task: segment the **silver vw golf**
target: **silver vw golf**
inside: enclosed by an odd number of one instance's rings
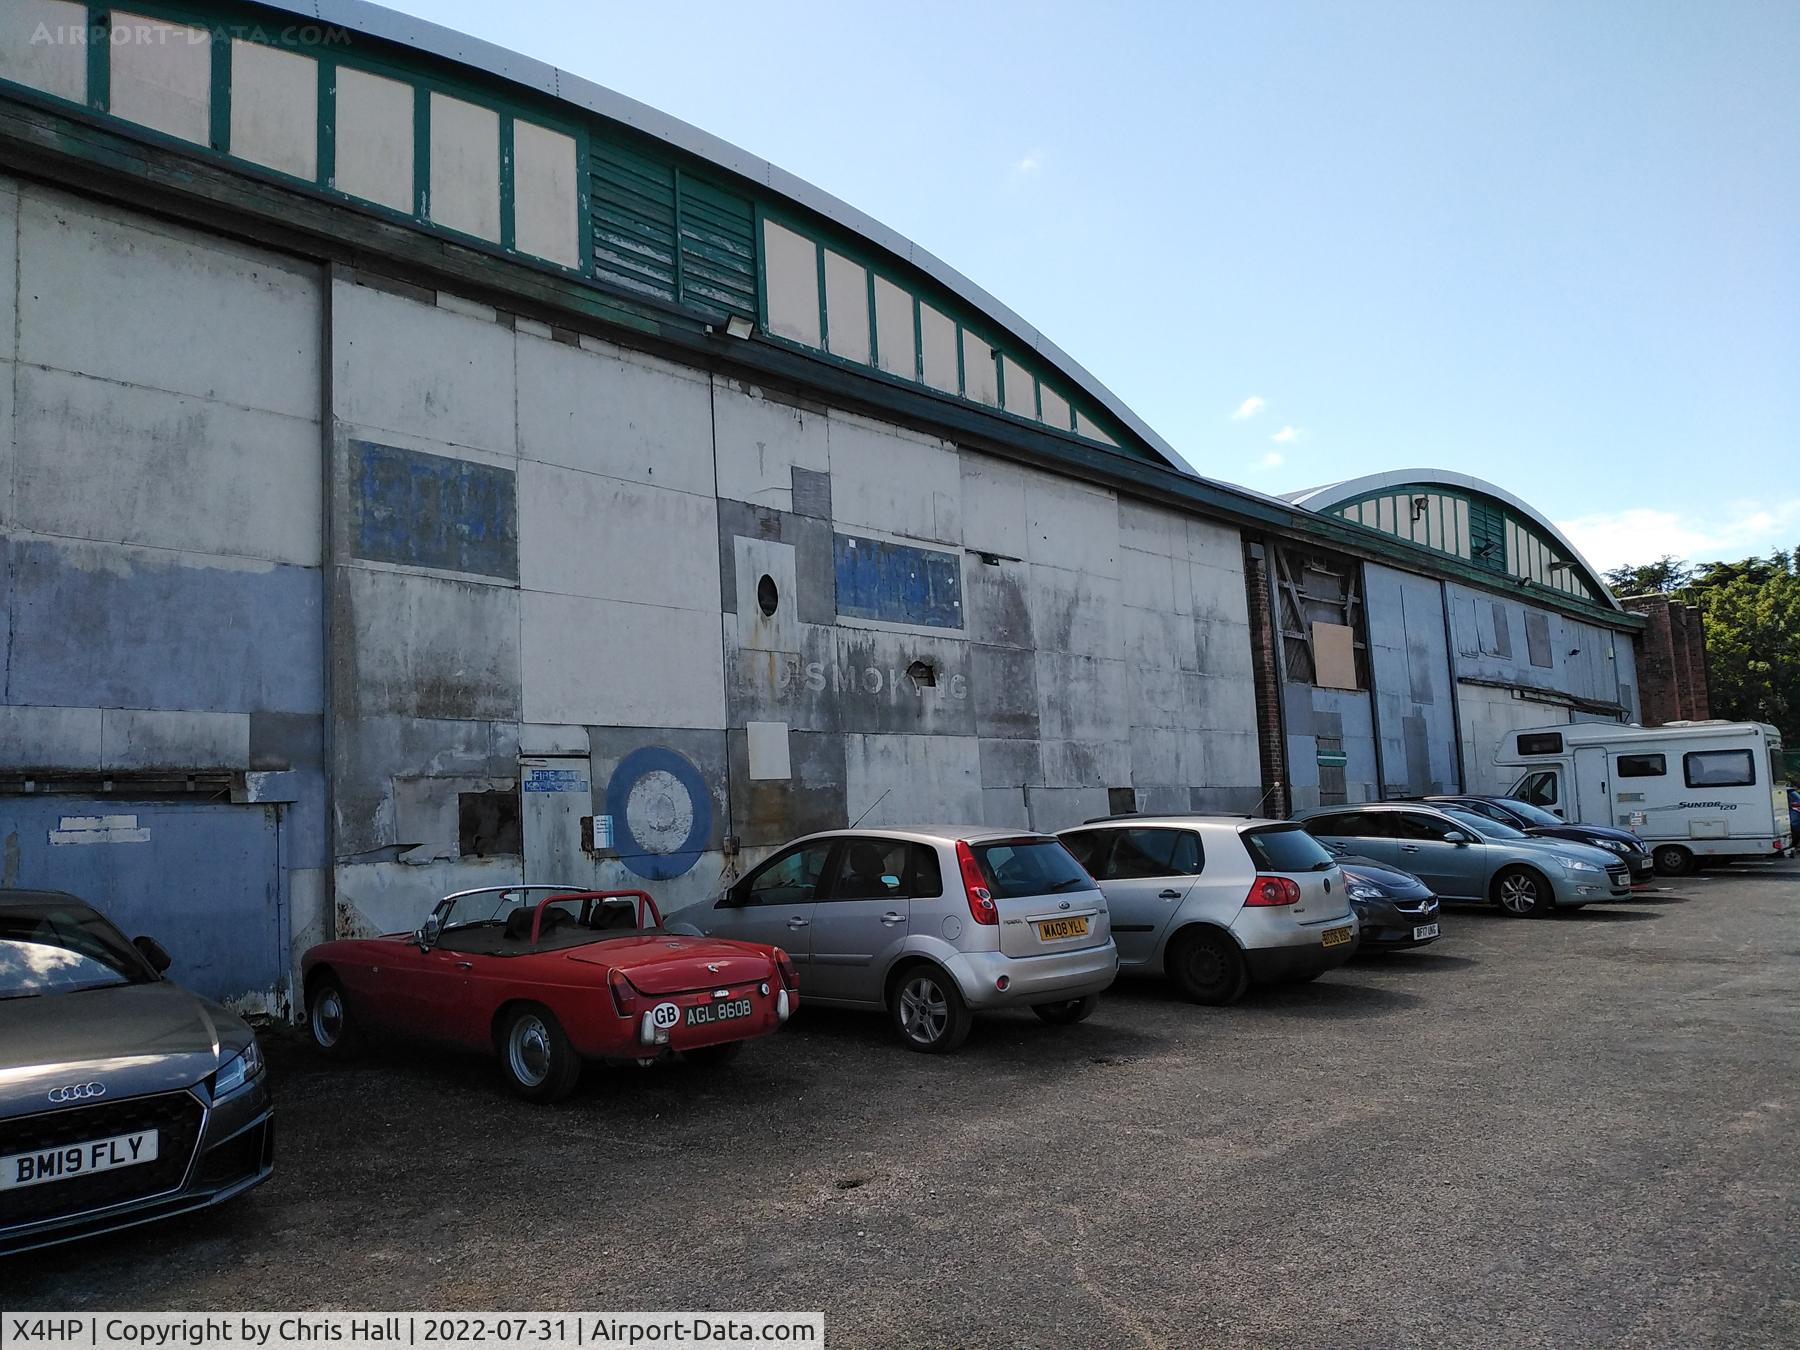
[[[1309,833],[1328,843],[1413,874],[1443,900],[1490,903],[1513,916],[1544,915],[1557,908],[1575,909],[1590,903],[1630,897],[1630,871],[1618,855],[1570,840],[1534,837],[1469,811],[1417,802],[1320,807],[1295,816]]]
[[[798,967],[803,1004],[887,1010],[905,1045],[927,1053],[954,1050],[968,1036],[974,1011],[1027,1006],[1048,1023],[1072,1023],[1086,1018],[1119,969],[1105,897],[1056,837],[981,827],[837,830],[808,836],[781,849],[715,900],[669,915],[668,927],[784,947]]]
[[[0,1255],[134,1225],[222,1202],[266,1180],[272,1173],[273,1123],[260,1046],[244,1020],[163,978],[170,957],[151,938],[129,941],[92,906],[61,892],[0,890]]]

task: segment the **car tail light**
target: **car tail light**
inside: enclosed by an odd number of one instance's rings
[[[779,948],[774,948],[774,955],[783,985],[787,990],[797,990],[799,981],[796,967],[791,958],[785,951]]]
[[[629,1018],[634,1015],[635,1007],[640,994],[623,973],[615,969],[609,972],[608,983],[617,1015]]]
[[[1297,904],[1301,898],[1301,891],[1297,883],[1288,877],[1268,875],[1258,875],[1254,880],[1245,901],[1245,906],[1262,907],[1273,907]]]
[[[986,879],[967,842],[959,840],[956,845],[956,853],[971,915],[975,923],[983,925],[998,925],[997,909]]]

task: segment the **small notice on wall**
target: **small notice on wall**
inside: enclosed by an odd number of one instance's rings
[[[148,842],[150,837],[149,828],[139,828],[137,815],[106,815],[102,816],[66,816],[59,818],[58,828],[49,831],[48,841],[52,845],[130,844]]]
[[[589,780],[585,773],[576,769],[528,768],[524,774],[523,790],[527,792],[589,792]]]

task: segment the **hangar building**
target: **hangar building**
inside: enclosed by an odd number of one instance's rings
[[[1496,782],[1489,760],[1505,727],[1572,717],[1636,717],[1634,635],[1643,629],[1548,522],[1499,487],[1450,472],[1409,469],[1277,499],[1203,476],[1065,352],[944,263],[824,192],[711,136],[567,73],[357,0],[305,2],[7,0],[0,21],[0,884],[66,885],[174,951],[177,977],[246,1008],[289,1011],[297,954],[326,935],[412,927],[445,891],[521,879],[648,887],[666,907],[694,900],[789,836],[820,827],[945,818],[1051,829],[1120,809],[1258,811]]]

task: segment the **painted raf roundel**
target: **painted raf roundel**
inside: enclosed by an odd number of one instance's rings
[[[712,826],[711,793],[697,767],[682,754],[659,745],[638,748],[623,758],[608,781],[605,808],[612,821],[614,845],[623,864],[637,876],[651,880],[670,880],[691,871],[705,848]]]

